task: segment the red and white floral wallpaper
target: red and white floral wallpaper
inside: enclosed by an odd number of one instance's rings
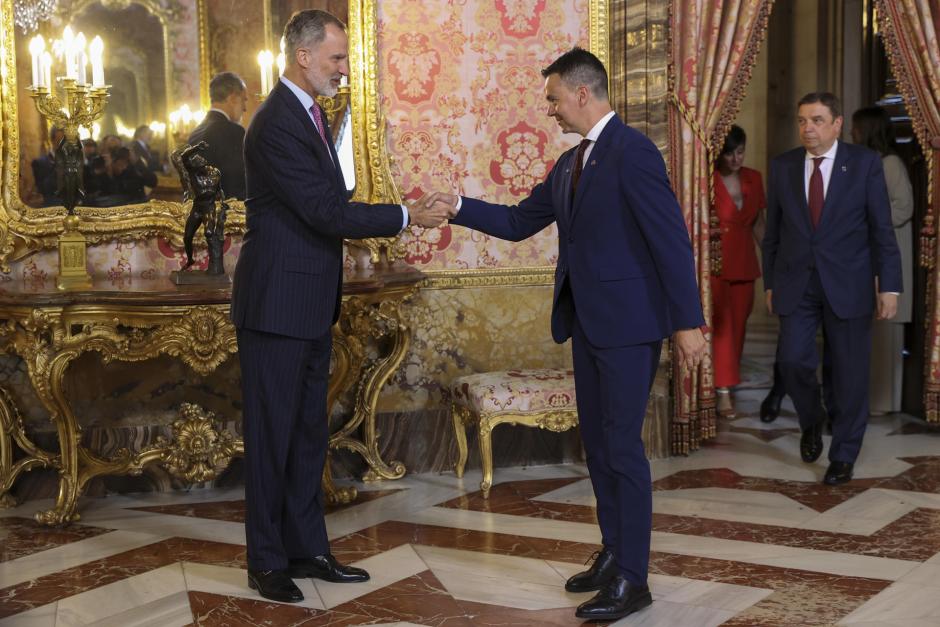
[[[544,179],[560,153],[577,142],[573,135],[563,136],[554,120],[547,116],[540,70],[573,45],[587,46],[588,3],[571,0],[473,0],[437,2],[418,0],[383,0],[378,3],[378,43],[381,104],[388,123],[388,141],[398,186],[405,198],[419,198],[424,192],[440,190],[511,204],[523,199],[534,185]],[[416,229],[408,240],[408,262],[426,270],[532,266],[553,264],[558,253],[555,226],[522,243],[507,243],[456,226],[424,231]]]

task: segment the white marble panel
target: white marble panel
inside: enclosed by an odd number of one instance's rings
[[[928,562],[916,567],[899,580],[902,582],[933,588],[940,595],[940,563],[930,563]]]
[[[585,506],[593,507],[596,506],[596,499],[593,492],[593,488],[590,479],[576,482],[570,484],[536,497],[533,500]]]
[[[258,592],[249,588],[247,580],[247,571],[243,569],[187,562],[182,563],[186,586],[189,591],[201,592],[233,597],[274,602],[263,599]],[[326,609],[311,579],[295,579],[295,583],[301,590],[304,596],[304,600],[293,605],[314,609]]]
[[[80,565],[144,546],[163,540],[167,536],[127,531],[116,531],[73,542],[4,562],[0,562],[0,588],[6,588]]]
[[[429,569],[410,545],[402,545],[393,549],[357,562],[353,565],[367,570],[371,578],[368,582],[353,584],[335,584],[316,579],[312,580],[326,608],[332,608],[427,570]]]
[[[240,523],[204,518],[128,510],[100,510],[90,513],[82,518],[87,524],[115,529],[133,530],[138,532],[149,533],[169,537],[182,537],[200,540],[240,545],[245,545],[245,536],[244,525]]]
[[[564,577],[544,560],[415,545],[415,550],[430,568],[441,583],[453,597],[460,600],[532,610],[573,607],[587,599],[586,595],[570,594],[564,590]]]
[[[87,625],[148,604],[186,591],[185,582],[181,565],[177,563],[160,568],[90,590],[59,601],[57,611],[57,627]],[[179,603],[172,602],[165,608],[172,616],[177,612]]]
[[[655,601],[652,605],[640,611],[615,622],[607,623],[613,627],[717,627],[732,618],[735,613],[730,611],[711,608],[674,603],[666,601]]]
[[[187,592],[182,591],[167,596],[89,624],[94,627],[184,627],[192,624],[194,620]]]
[[[654,513],[699,517],[747,523],[793,527],[801,524],[818,515],[816,511],[782,494],[768,492],[712,487],[653,492],[653,509]]]
[[[736,613],[741,612],[772,594],[774,590],[698,580],[690,582],[664,597],[663,601],[730,611]]]
[[[0,627],[55,627],[56,619],[57,601],[49,604],[37,607],[27,611],[0,619]]]
[[[912,625],[916,621],[932,621],[932,625],[940,625],[940,596],[936,588],[904,583],[894,583],[859,607],[843,619],[839,624],[852,625],[868,622],[884,622],[895,623],[902,622],[906,625]]]

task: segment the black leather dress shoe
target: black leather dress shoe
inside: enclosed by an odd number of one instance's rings
[[[830,463],[824,477],[823,482],[828,485],[840,485],[848,482],[852,479],[854,467],[854,463],[834,461]]]
[[[640,587],[630,583],[621,574],[617,574],[593,598],[579,606],[576,611],[576,617],[589,620],[602,621],[616,620],[651,605],[652,599],[649,588],[645,586]]]
[[[777,396],[772,390],[763,401],[760,406],[760,420],[765,423],[773,422],[779,415],[783,398],[783,396]]]
[[[257,590],[262,597],[278,602],[293,603],[302,601],[304,597],[300,589],[294,584],[286,570],[272,570],[262,571],[248,570],[248,584],[251,589]]]
[[[598,590],[616,575],[617,569],[613,553],[605,547],[602,551],[595,553],[596,559],[588,570],[575,574],[567,580],[565,587],[567,591],[576,593],[594,591]]]
[[[823,443],[822,439],[823,425],[820,423],[803,431],[801,436],[800,447],[801,458],[804,462],[811,463],[816,461],[820,456],[823,450]]]
[[[335,583],[355,583],[368,581],[371,577],[365,570],[350,566],[346,566],[339,563],[332,554],[325,554],[309,559],[290,560],[288,570],[291,577],[298,578],[311,577]]]

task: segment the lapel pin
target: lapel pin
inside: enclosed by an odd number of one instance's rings
[[[592,160],[590,164],[591,165],[596,165],[596,160]]]
[[[842,172],[847,172],[847,168],[844,164],[841,168]]]

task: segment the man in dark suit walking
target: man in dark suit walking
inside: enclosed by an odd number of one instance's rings
[[[246,472],[246,530],[249,585],[266,598],[287,603],[304,599],[291,577],[315,577],[337,583],[366,581],[366,571],[342,565],[331,555],[325,525],[321,482],[328,445],[327,391],[331,348],[331,327],[340,313],[343,239],[397,235],[411,220],[423,226],[437,226],[446,218],[446,210],[407,209],[400,205],[349,203],[340,166],[323,113],[314,97],[335,95],[341,79],[349,73],[345,25],[331,14],[314,9],[294,13],[284,30],[288,68],[251,121],[245,140],[247,187],[247,230],[235,271],[231,314],[237,333],[243,392],[243,419]]]
[[[787,393],[791,396],[798,414],[802,432],[800,450],[804,462],[816,462],[823,450],[822,432],[826,416],[816,373],[818,362],[815,340],[820,325],[825,332],[832,400],[827,399],[833,422],[833,436],[829,451],[829,466],[824,477],[825,484],[838,485],[851,480],[868,420],[868,391],[872,312],[876,310],[879,319],[893,318],[902,286],[900,255],[891,222],[889,201],[880,156],[872,150],[838,141],[843,121],[839,101],[832,93],[809,93],[798,102],[799,135],[803,146],[776,157],[770,166],[767,227],[762,247],[767,309],[781,318],[777,357]]]
[[[647,583],[652,511],[651,479],[641,434],[649,394],[659,362],[662,339],[672,335],[684,366],[692,367],[700,361],[706,344],[699,326],[704,324],[688,231],[670,185],[661,154],[647,137],[624,124],[609,106],[606,68],[593,54],[575,47],[543,70],[548,111],[564,131],[582,135],[581,145],[562,154],[546,179],[516,206],[496,205],[473,199],[436,194],[426,200],[441,200],[453,206],[451,222],[515,242],[529,237],[554,222],[558,225],[559,247],[551,321],[553,338],[560,344],[571,337],[580,428],[597,505],[604,546],[591,568],[568,579],[566,589],[572,592],[601,591],[577,609],[578,618],[611,621],[648,606],[652,601]]]
[[[191,146],[203,141],[208,144],[201,154],[209,164],[219,169],[222,175],[221,186],[226,198],[235,198],[241,200],[245,199],[245,165],[243,151],[245,130],[240,123],[247,107],[247,91],[244,81],[234,72],[222,72],[213,77],[209,87],[211,106],[205,117],[189,136],[188,142]]]

